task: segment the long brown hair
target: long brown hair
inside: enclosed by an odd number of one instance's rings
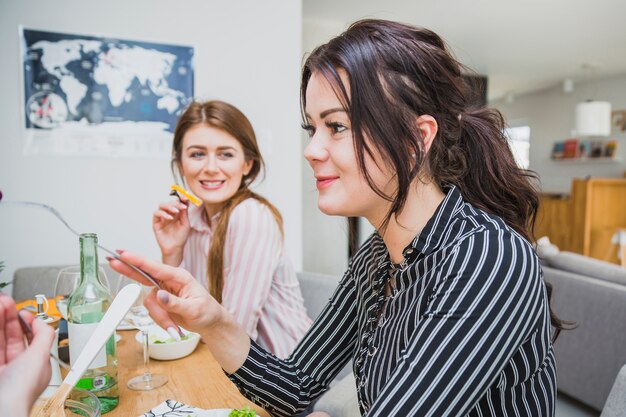
[[[230,215],[237,205],[249,198],[254,198],[269,208],[277,222],[281,232],[283,234],[282,218],[277,208],[266,199],[250,190],[249,186],[264,169],[264,162],[260,152],[252,125],[243,113],[233,105],[217,100],[203,102],[192,102],[179,118],[174,134],[171,167],[175,178],[179,179],[182,154],[183,137],[192,128],[199,125],[204,125],[223,130],[237,140],[242,145],[245,161],[252,161],[252,166],[248,174],[243,176],[239,189],[225,204],[217,221],[207,256],[207,273],[208,287],[212,296],[221,303],[224,283],[224,248]],[[204,212],[206,221],[209,222],[208,214]]]
[[[304,119],[308,83],[313,73],[319,73],[329,81],[349,116],[359,170],[373,190],[392,204],[381,227],[383,231],[390,219],[400,213],[405,204],[411,183],[422,175],[432,178],[440,188],[450,184],[457,186],[465,200],[474,206],[501,217],[508,225],[530,241],[539,203],[536,173],[518,168],[504,133],[505,124],[503,116],[496,109],[472,105],[473,94],[463,76],[464,67],[452,56],[442,39],[433,31],[400,23],[382,20],[362,20],[353,24],[343,33],[315,49],[307,59],[302,72],[301,93],[301,108]],[[364,164],[365,154],[372,157],[375,151],[396,173],[397,187],[394,195],[387,195],[375,185]],[[429,152],[425,152],[423,138],[415,123],[416,117],[425,113],[434,117],[438,125],[438,132]],[[551,312],[551,319],[557,335],[564,324]],[[340,79],[339,70],[347,72],[350,94]]]

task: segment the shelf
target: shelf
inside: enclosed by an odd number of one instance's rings
[[[617,164],[622,162],[622,158],[618,157],[601,157],[597,158],[590,158],[552,159],[550,161],[561,164]]]

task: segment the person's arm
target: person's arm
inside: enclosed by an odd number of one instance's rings
[[[33,337],[28,348],[24,344],[24,335],[18,320],[17,313],[13,299],[6,295],[0,294],[0,415],[5,416],[26,417],[35,401],[48,384],[51,375],[50,360],[50,351],[55,333],[53,329],[42,321],[34,319],[33,314],[21,312],[22,317],[32,328]]]
[[[349,270],[345,275],[327,306],[288,360],[280,360],[265,351],[249,339],[245,331],[219,303],[185,270],[150,261],[138,255],[122,251],[121,258],[148,273],[160,282],[163,290],[154,289],[144,302],[154,320],[163,328],[179,325],[200,334],[215,358],[247,397],[277,416],[293,415],[296,410],[302,410],[316,397],[325,391],[332,380],[353,354],[357,332],[357,289]],[[116,271],[149,286],[148,281],[128,266],[113,258],[108,258],[110,266]]]
[[[352,357],[357,342],[357,285],[349,270],[344,276],[324,309],[314,322],[311,328],[299,343],[290,357],[284,360],[279,359],[252,342],[248,357],[242,366],[229,376],[243,394],[276,417],[291,416],[303,410],[315,399],[326,391],[335,377]]]
[[[378,395],[366,416],[465,416],[485,394],[525,339],[544,324],[543,320],[547,306],[537,260],[529,245],[522,244],[522,239],[507,232],[481,232],[467,238],[449,254],[441,269],[440,282],[429,298],[429,304],[401,361]]]
[[[282,237],[277,223],[270,211],[265,207],[254,201],[242,203],[234,209],[229,220],[225,252],[225,269],[224,286],[222,294],[222,304],[246,330],[252,340],[256,340],[258,335],[258,324],[263,308],[267,301],[273,279],[274,273],[280,258],[282,246]]]

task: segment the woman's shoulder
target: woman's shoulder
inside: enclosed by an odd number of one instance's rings
[[[232,210],[229,221],[229,226],[239,223],[252,224],[256,224],[257,226],[278,224],[272,212],[268,206],[255,198],[251,197],[241,202]]]
[[[532,264],[538,264],[539,262],[532,243],[510,226],[500,217],[476,208],[470,205],[453,221],[448,235],[450,239],[447,246],[455,246],[457,250],[464,252],[481,247],[490,254],[499,253],[503,256],[524,259]]]
[[[500,217],[465,203],[453,216],[441,240],[440,249],[444,250],[449,253],[475,253],[481,250],[480,258],[496,262],[502,257],[509,259],[521,259],[533,265],[538,265],[539,261],[531,242],[511,227]]]

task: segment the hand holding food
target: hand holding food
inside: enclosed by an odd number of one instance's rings
[[[158,244],[161,250],[164,262],[169,265],[178,266],[182,260],[184,246],[191,230],[188,217],[187,209],[189,200],[179,198],[178,201],[171,201],[160,204],[158,210],[153,213],[153,230]],[[175,186],[181,190],[182,188]],[[195,198],[190,194],[188,195]]]

